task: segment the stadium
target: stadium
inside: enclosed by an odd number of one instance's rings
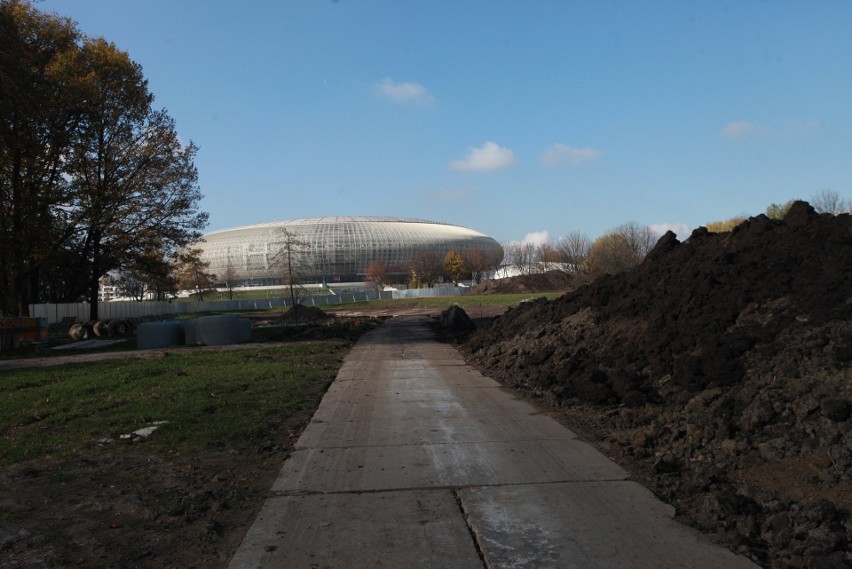
[[[442,261],[449,251],[455,250],[464,255],[473,250],[482,251],[497,267],[503,256],[503,248],[491,237],[465,227],[424,220],[392,217],[319,217],[270,222],[216,231],[205,235],[196,245],[202,252],[201,258],[209,263],[209,270],[221,282],[226,274],[240,286],[273,286],[281,283],[287,273],[282,251],[289,242],[301,282],[332,283],[363,282],[370,262],[382,263],[388,275],[394,282],[407,282],[413,263],[424,252],[432,252]]]

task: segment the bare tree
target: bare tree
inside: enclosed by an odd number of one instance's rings
[[[561,254],[564,260],[572,271],[579,271],[583,268],[592,246],[592,242],[588,236],[584,233],[579,231],[572,231],[557,241],[556,247]]]
[[[844,199],[838,192],[831,190],[823,190],[810,197],[810,205],[819,213],[829,213],[834,215],[838,215],[844,213],[852,213],[852,200]]]
[[[640,260],[653,248],[657,241],[657,237],[649,227],[631,221],[623,224],[616,228],[615,231],[624,237]]]
[[[279,249],[273,258],[273,262],[280,266],[284,282],[288,287],[291,304],[295,311],[304,295],[300,295],[302,279],[308,274],[307,249],[307,244],[285,228],[280,228],[279,233],[280,239],[278,243]]]
[[[225,287],[227,294],[229,300],[233,300],[233,295],[238,279],[237,271],[233,265],[230,256],[227,259],[225,269],[221,276],[221,280]]]
[[[507,266],[513,267],[519,274],[526,275],[532,274],[534,265],[536,248],[534,244],[530,243],[510,243],[504,246],[504,248],[506,254],[505,258]]]
[[[551,264],[559,262],[558,256],[558,252],[553,244],[546,240],[537,246],[535,252],[535,257],[543,272],[547,272],[549,269]]]

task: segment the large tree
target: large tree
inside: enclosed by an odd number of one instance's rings
[[[42,13],[20,0],[0,0],[0,312],[26,315],[30,303],[41,299],[75,300],[85,295],[92,304],[91,318],[97,318],[98,279],[114,269],[132,265],[154,245],[169,255],[199,236],[208,215],[197,210],[200,195],[194,161],[196,147],[180,143],[172,120],[165,112],[152,109],[152,98],[139,66],[108,41],[84,37],[70,20]]]
[[[193,162],[197,149],[193,144],[183,145],[178,138],[173,120],[164,111],[152,109],[153,96],[149,92],[141,69],[128,55],[102,39],[86,40],[82,48],[87,74],[93,93],[71,148],[69,164],[72,192],[71,199],[64,210],[67,223],[75,229],[72,245],[85,261],[91,320],[97,320],[97,296],[100,277],[112,270],[131,263],[152,246],[176,249],[197,238],[207,221],[207,214],[198,211],[197,205],[201,197],[197,184],[197,171]]]
[[[68,189],[63,170],[67,149],[81,118],[87,87],[80,69],[81,57],[79,49],[81,35],[70,20],[37,11],[27,3],[14,0],[2,0],[0,4],[0,314],[27,314],[30,303],[38,299],[43,281],[52,280],[56,283],[66,280],[46,277],[64,257],[61,251],[64,226],[55,222],[53,215],[66,196]]]

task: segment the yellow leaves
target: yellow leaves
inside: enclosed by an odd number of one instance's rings
[[[460,253],[454,250],[449,252],[448,252],[443,261],[443,268],[445,273],[456,283],[464,278],[469,272],[464,260]]]

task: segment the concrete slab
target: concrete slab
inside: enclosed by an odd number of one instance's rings
[[[522,401],[519,405],[503,409],[499,406],[485,403],[480,406],[470,406],[458,401],[449,401],[383,402],[367,398],[362,401],[340,400],[328,403],[324,401],[314,416],[314,420],[310,423],[321,422],[327,423],[339,421],[348,422],[365,420],[381,412],[386,412],[392,416],[408,419],[486,417],[493,417],[495,413],[503,413],[507,416],[540,416],[536,412],[527,410]]]
[[[391,371],[384,369],[378,370],[371,375],[360,372],[338,373],[333,389],[349,387],[338,384],[349,382],[369,383],[373,385],[372,389],[384,388],[391,389],[396,385],[401,388],[410,389],[421,387],[444,387],[450,385],[462,387],[501,387],[499,383],[494,380],[476,372],[472,372],[467,368],[460,367],[449,370],[445,368],[426,368],[417,370]]]
[[[626,480],[626,472],[559,424],[466,365],[451,346],[434,342],[424,320],[396,317],[363,337],[349,355],[273,486],[269,500],[231,563],[232,569],[247,567],[483,567],[473,542],[475,538],[488,567],[744,567],[750,564],[673,521],[670,508],[655,500],[648,491]]]
[[[390,423],[371,419],[377,412],[358,420],[321,422],[315,420],[309,424],[296,445],[296,449],[365,446],[388,446],[488,442],[537,441],[537,440],[574,438],[575,434],[546,416],[505,416],[503,421],[497,422],[490,420],[490,413],[477,416],[466,414],[454,417],[436,416],[434,412],[413,414],[408,412],[411,406],[405,406],[400,413],[400,421]]]
[[[260,568],[268,569],[385,567],[390,568],[437,568],[482,569],[482,564],[454,497],[450,490],[370,493],[351,495],[317,495],[278,497],[268,500],[229,566],[230,569]]]
[[[309,428],[316,423],[382,421],[390,424],[403,423],[402,428],[408,428],[404,423],[413,420],[438,420],[448,418],[482,417],[494,422],[494,417],[498,415],[510,423],[522,424],[532,417],[531,422],[540,422],[545,416],[529,403],[519,399],[500,389],[455,388],[456,398],[425,398],[424,393],[396,393],[392,399],[379,394],[359,392],[356,386],[341,386],[326,394],[315,414]],[[551,418],[548,423],[558,425]]]
[[[326,396],[335,399],[345,400],[349,404],[355,404],[359,402],[380,400],[384,403],[431,401],[441,400],[446,401],[460,401],[473,406],[489,405],[494,399],[499,399],[503,402],[518,399],[493,385],[489,379],[477,380],[456,380],[452,378],[445,378],[438,380],[409,380],[390,377],[377,380],[335,382],[328,390]]]
[[[310,448],[293,452],[284,465],[280,475],[273,486],[273,492],[282,493],[326,492],[359,492],[369,490],[458,487],[482,485],[533,484],[558,481],[613,480],[627,478],[626,472],[586,443],[572,439],[537,441],[534,445],[527,441],[442,444],[317,449]]]
[[[633,481],[611,481],[460,489],[458,495],[489,569],[598,568],[652,569],[667,568],[757,568],[754,563],[712,543],[699,533],[674,521],[672,508],[660,502],[646,489]]]

